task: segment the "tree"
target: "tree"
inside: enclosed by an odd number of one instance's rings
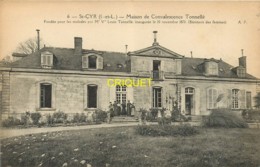
[[[33,37],[35,38],[30,38],[23,42],[19,43],[19,44],[15,51],[14,52],[26,54],[31,54],[37,51],[38,49],[37,40],[38,42],[37,37]],[[40,44],[42,44],[42,40],[40,38]],[[39,47],[42,48],[42,45]]]
[[[32,37],[34,38],[30,38],[18,44],[18,45],[14,52],[15,53],[27,54],[28,55],[33,53],[37,51],[38,50],[38,46],[37,41],[38,41],[37,37]],[[0,60],[0,63],[7,64],[12,62],[16,60],[12,59],[12,56],[8,55],[6,56]],[[40,48],[44,47],[43,46],[43,41],[44,40],[40,39]]]
[[[255,106],[256,108],[260,108],[260,92],[258,92],[256,96],[254,98],[255,102]]]

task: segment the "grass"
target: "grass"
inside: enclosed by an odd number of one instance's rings
[[[214,167],[218,166],[225,167],[255,167],[260,165],[260,161],[259,157],[260,151],[260,133],[259,129],[244,129],[204,128],[199,129],[200,133],[196,135],[185,137],[180,136],[172,137],[154,137],[137,135],[134,127],[122,127],[118,128],[111,128],[56,132],[30,135],[6,139],[2,140],[1,157],[2,167],[10,166],[14,167],[18,166],[29,167],[43,166],[50,167],[62,167],[66,162],[68,166],[77,167],[82,167],[89,163],[94,167],[102,167],[109,163],[111,167],[166,167],[170,166],[191,167]]]

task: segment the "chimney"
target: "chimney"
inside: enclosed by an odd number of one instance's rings
[[[239,66],[241,66],[245,68],[246,70],[246,56],[244,56],[243,51],[243,49],[241,49],[242,55],[239,59]]]
[[[128,45],[125,45],[125,52],[127,55],[128,49]]]
[[[36,28],[37,34],[37,49],[39,52],[40,48],[40,35],[39,31],[41,30],[37,29]]]
[[[82,38],[80,37],[74,37],[74,50],[75,48],[74,53],[76,55],[81,55],[82,53]]]
[[[159,45],[159,43],[157,41],[157,32],[159,31],[153,31],[154,35],[154,39],[153,46],[155,45]]]

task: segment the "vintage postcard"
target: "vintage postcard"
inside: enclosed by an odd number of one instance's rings
[[[0,1],[0,93],[1,129],[0,133],[1,147],[1,167],[140,167],[144,166],[155,167],[219,167],[260,167],[260,161],[260,69],[260,2],[147,2],[127,1],[121,2],[73,1]]]

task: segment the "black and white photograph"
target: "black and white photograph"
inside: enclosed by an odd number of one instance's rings
[[[161,1],[75,1],[10,1],[0,0],[0,143],[0,167],[7,167],[260,167],[260,11],[260,2],[236,1],[225,2],[181,1],[177,2]]]

